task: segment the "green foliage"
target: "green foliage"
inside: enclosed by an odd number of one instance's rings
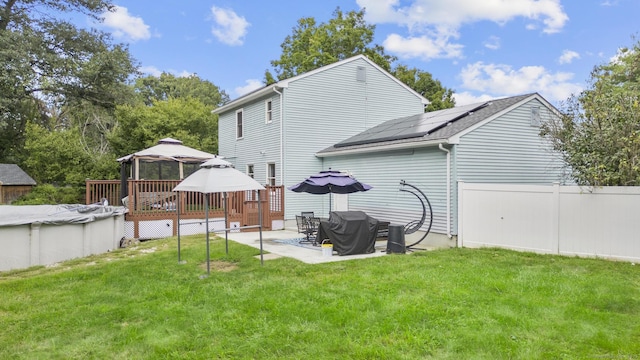
[[[59,187],[49,184],[44,184],[42,185],[35,186],[31,192],[21,197],[12,203],[12,205],[29,205],[60,204],[83,204],[84,202],[83,198],[85,189],[82,187],[77,186],[73,187],[69,186],[63,187]]]
[[[568,99],[561,117],[543,125],[541,134],[551,140],[555,149],[561,152],[574,180],[580,185],[603,186],[640,186],[640,43],[636,43],[633,48],[621,51],[618,58],[607,64],[598,66],[591,72],[591,86],[578,96]]]
[[[113,8],[111,1],[95,0],[64,0],[60,1],[38,0],[12,0],[3,2],[0,8],[0,64],[0,121],[0,161],[14,160],[29,156],[23,150],[26,122],[33,122],[46,126],[53,115],[58,123],[56,128],[67,127],[73,124],[65,115],[77,109],[89,106],[112,110],[117,103],[130,97],[126,82],[129,76],[137,71],[126,46],[111,43],[111,38],[108,34],[94,30],[79,29],[62,18],[72,13],[81,13],[98,20],[102,13]]]
[[[22,164],[38,183],[47,183],[61,185],[71,184],[77,186],[82,186],[87,178],[102,179],[115,179],[118,175],[118,166],[114,156],[107,154],[92,154],[85,151],[82,146],[80,134],[76,128],[60,131],[50,131],[37,124],[27,124],[25,149],[30,155]]]
[[[287,36],[281,45],[282,51],[280,59],[271,61],[277,75],[277,80],[283,80],[359,54],[364,54],[375,63],[390,73],[429,100],[431,104],[424,109],[430,111],[453,107],[455,102],[452,96],[453,90],[443,87],[440,81],[434,79],[430,73],[414,68],[410,69],[403,65],[393,68],[396,57],[386,54],[383,47],[373,43],[376,26],[365,23],[365,10],[343,13],[339,7],[334,11],[334,17],[327,22],[318,24],[313,17],[301,18],[293,29],[293,34]],[[276,82],[275,77],[267,70],[263,81],[268,85]]]
[[[403,65],[399,65],[393,70],[393,75],[398,79],[429,100],[430,104],[425,109],[425,111],[432,111],[455,107],[455,100],[453,97],[453,90],[443,87],[440,81],[433,78],[432,74],[415,68],[410,69]]]
[[[339,7],[333,13],[334,17],[327,23],[317,24],[313,17],[299,19],[296,27],[293,28],[293,34],[286,37],[281,45],[282,51],[280,59],[271,61],[271,65],[275,68],[278,80],[286,79],[341,60],[360,54],[366,55],[373,61],[384,69],[390,71],[392,62],[397,59],[393,56],[385,54],[383,47],[376,45],[371,45],[374,35],[375,26],[367,24],[364,18],[365,10],[343,13]],[[265,82],[269,83],[274,78],[268,71],[265,75]]]
[[[199,100],[201,103],[213,109],[222,105],[229,101],[229,96],[215,85],[209,81],[200,79],[196,74],[185,77],[177,77],[168,73],[162,73],[160,77],[148,76],[137,79],[133,87],[135,91],[142,99],[145,104],[151,106],[156,101],[168,100],[171,98],[191,98]]]
[[[183,144],[206,152],[217,153],[217,115],[211,113],[212,109],[196,99],[190,98],[170,98],[165,101],[154,101],[152,107],[144,104],[119,106],[116,111],[116,117],[119,125],[109,139],[114,152],[118,157],[132,153],[157,144],[158,140],[166,137],[170,137],[181,140]]]

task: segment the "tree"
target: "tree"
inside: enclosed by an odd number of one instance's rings
[[[394,68],[394,63],[398,58],[386,54],[382,45],[372,44],[375,32],[375,26],[366,23],[364,19],[365,10],[343,13],[339,7],[333,13],[334,17],[327,23],[318,24],[313,17],[303,18],[298,21],[297,26],[293,28],[293,34],[286,37],[281,45],[282,53],[279,59],[271,61],[277,76],[273,76],[269,70],[265,71],[264,82],[268,85],[318,68],[360,54],[364,54],[375,63],[390,73],[429,100],[431,104],[424,109],[429,111],[453,107],[455,102],[452,96],[454,91],[443,87],[440,81],[434,79],[430,73],[414,68],[410,69],[403,65],[399,65]]]
[[[17,161],[21,152],[27,122],[31,121],[50,127],[49,115],[55,112],[58,123],[52,125],[57,128],[69,128],[73,126],[71,118],[65,115],[76,109],[88,106],[113,110],[116,103],[127,99],[127,78],[136,72],[136,67],[125,45],[111,43],[111,36],[93,29],[89,30],[79,29],[70,23],[56,18],[68,13],[80,13],[98,20],[103,12],[114,9],[108,0],[5,0],[0,2],[0,92],[0,161]]]
[[[409,69],[404,65],[398,65],[393,72],[394,76],[401,81],[426,98],[430,100],[430,104],[425,109],[425,111],[432,111],[455,107],[455,101],[453,98],[453,90],[443,87],[440,81],[434,78],[430,73],[414,68]]]
[[[217,86],[207,80],[203,80],[194,74],[186,77],[177,77],[168,73],[162,73],[159,77],[151,76],[142,77],[137,79],[134,85],[134,90],[143,100],[145,104],[151,106],[155,100],[167,100],[170,98],[193,98],[198,100],[203,104],[213,109],[227,103],[230,99],[226,93]]]
[[[543,124],[541,134],[551,141],[555,150],[559,151],[571,173],[572,178],[580,185],[603,186],[640,186],[640,43],[636,43],[631,49],[622,49],[616,59],[607,64],[596,66],[591,74],[589,87],[578,95],[567,100],[561,117]]]
[[[34,178],[39,183],[45,183],[59,185],[66,185],[83,186],[86,178],[111,179],[117,178],[118,166],[114,156],[109,154],[99,155],[89,153],[82,148],[78,129],[60,130],[51,131],[38,124],[30,123],[26,127],[26,134],[25,149],[30,155],[23,163],[24,167]]]
[[[313,17],[303,18],[298,21],[297,26],[293,28],[293,34],[286,37],[281,45],[282,51],[280,59],[271,61],[271,65],[275,68],[278,80],[286,79],[341,60],[360,54],[366,55],[373,61],[387,71],[391,71],[391,64],[397,59],[393,56],[385,54],[382,46],[376,45],[371,45],[374,36],[375,26],[367,24],[364,18],[365,10],[349,12],[345,14],[338,8],[333,13],[334,17],[327,23],[317,24]],[[265,81],[268,85],[275,79],[268,70],[265,75]]]
[[[116,117],[118,121],[118,125],[109,140],[114,153],[118,156],[123,156],[157,144],[158,140],[167,137],[179,139],[187,146],[193,147],[206,152],[217,153],[217,115],[211,113],[211,108],[194,98],[170,98],[165,101],[154,101],[151,107],[144,104],[118,106],[116,113]]]

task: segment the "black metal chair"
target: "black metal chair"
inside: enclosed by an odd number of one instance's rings
[[[311,217],[307,217],[300,215],[296,215],[296,219],[298,230],[298,232],[305,235],[305,239],[300,241],[302,243],[309,243],[313,245],[313,246],[317,246],[316,236],[319,226],[320,222],[320,218]]]

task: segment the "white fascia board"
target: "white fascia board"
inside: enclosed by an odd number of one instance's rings
[[[359,154],[390,151],[397,150],[418,148],[436,146],[440,144],[458,144],[447,139],[436,139],[438,140],[421,141],[407,142],[380,146],[376,146],[352,149],[339,150],[326,153],[316,153],[315,156],[320,158],[358,154]]]

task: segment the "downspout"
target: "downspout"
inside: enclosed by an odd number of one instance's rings
[[[276,87],[274,85],[273,89],[278,95],[279,93],[280,101],[280,109],[279,113],[280,127],[280,174],[281,184],[285,185],[284,184],[284,177],[283,172],[284,168],[283,151],[284,146],[283,143],[283,93],[278,91]]]
[[[447,191],[446,198],[446,223],[447,235],[450,240],[452,238],[451,229],[451,179],[450,153],[451,154],[450,150],[444,147],[443,143],[439,143],[439,149],[446,152],[446,193]]]

